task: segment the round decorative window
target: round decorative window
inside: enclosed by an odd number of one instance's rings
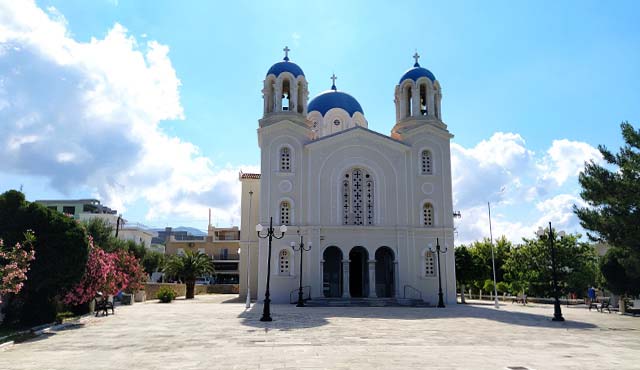
[[[334,125],[339,126],[341,123],[339,119],[337,119],[333,121]]]

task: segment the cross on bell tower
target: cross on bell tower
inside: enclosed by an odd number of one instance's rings
[[[335,85],[335,80],[338,78],[334,75],[336,74],[331,74],[333,75],[329,78],[332,80],[332,85],[331,89],[335,91],[336,90],[337,90],[336,86]]]
[[[284,59],[285,61],[289,61],[288,52],[291,50],[287,47],[289,46],[284,46],[286,47],[282,50],[285,52],[285,56]]]
[[[419,67],[418,58],[419,60],[420,56],[417,52],[417,50],[413,56],[414,60],[415,58],[415,62],[414,67]]]

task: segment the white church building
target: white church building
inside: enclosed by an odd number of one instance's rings
[[[450,145],[451,135],[442,120],[441,103],[441,87],[434,74],[419,65],[417,52],[414,65],[403,74],[393,89],[396,117],[389,136],[369,129],[364,109],[354,97],[336,87],[335,75],[331,88],[308,100],[308,79],[301,67],[289,60],[287,47],[284,60],[272,65],[266,75],[263,88],[264,112],[257,129],[261,158],[261,174],[240,173],[242,185],[240,295],[246,296],[248,281],[252,297],[264,300],[269,253],[268,240],[256,238],[255,226],[259,223],[267,228],[272,217],[277,236],[280,225],[288,225],[284,238],[272,240],[270,291],[273,303],[289,303],[299,285],[300,254],[290,247],[291,242],[298,244],[302,235],[306,244],[312,243],[311,251],[304,253],[302,281],[313,298],[325,297],[348,298],[396,298],[421,296],[424,301],[435,305],[438,301],[438,269],[435,249],[437,242],[441,247],[441,280],[445,303],[454,303],[456,298]]]

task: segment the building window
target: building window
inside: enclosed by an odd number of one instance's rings
[[[291,151],[289,147],[282,147],[280,151],[280,171],[283,172],[291,172]]]
[[[434,225],[434,214],[433,207],[431,203],[425,203],[423,206],[423,211],[422,209],[423,215],[423,225],[426,226],[430,227]]]
[[[73,206],[63,206],[63,214],[71,215],[75,215],[75,207]]]
[[[425,256],[425,268],[424,273],[425,271],[425,277],[433,277],[436,275],[435,268],[435,258],[434,253],[430,251],[426,251]]]
[[[428,150],[423,150],[421,154],[421,173],[424,174],[432,174],[432,155],[430,151]]]
[[[348,225],[374,225],[374,204],[375,198],[374,185],[375,185],[373,177],[364,170],[357,168],[345,173],[342,183],[342,197],[343,219],[343,224]]]
[[[284,275],[289,274],[290,270],[290,254],[288,250],[284,249],[280,251],[279,256],[279,273]]]
[[[283,225],[290,225],[290,219],[291,209],[290,205],[288,201],[282,201],[280,205],[280,224]]]

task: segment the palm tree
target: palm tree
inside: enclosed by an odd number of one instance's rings
[[[195,282],[197,278],[206,274],[210,274],[214,273],[214,267],[212,261],[207,255],[200,252],[199,251],[195,252],[187,250],[184,255],[175,256],[168,260],[164,268],[164,272],[179,279],[184,281],[186,284],[186,299],[194,299]]]

